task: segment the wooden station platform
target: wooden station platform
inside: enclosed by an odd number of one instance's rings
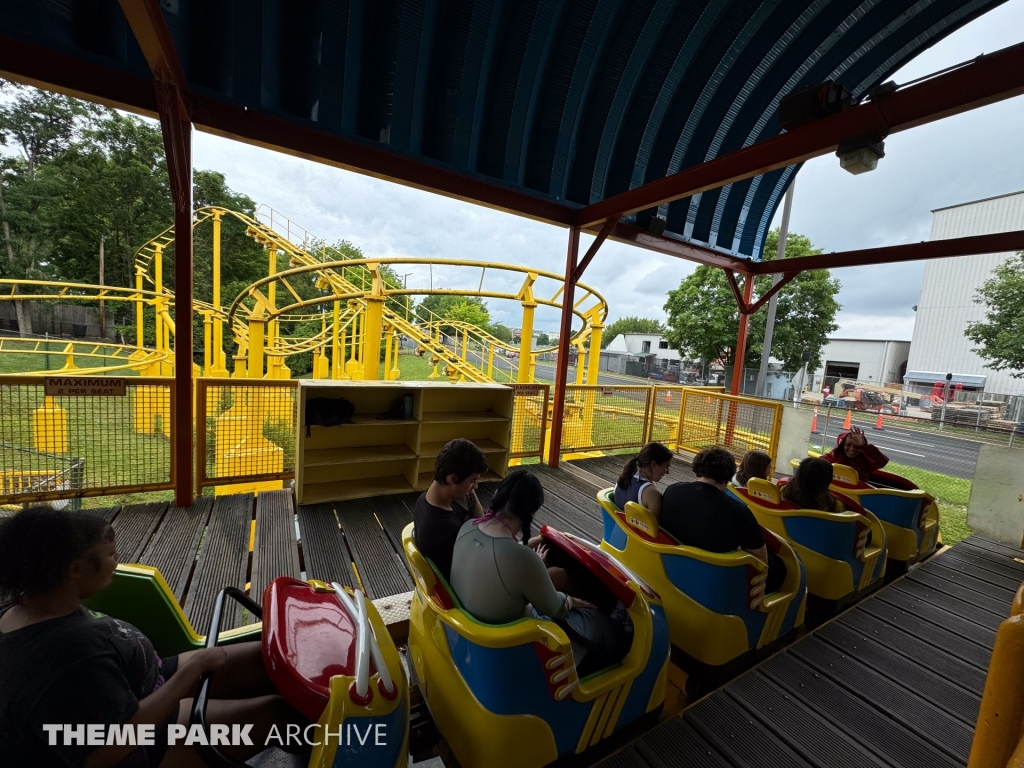
[[[197,632],[206,633],[216,595],[226,585],[248,590],[258,603],[267,584],[279,575],[319,579],[361,586],[371,601],[408,593],[414,588],[401,552],[401,532],[410,521],[418,493],[386,495],[373,498],[295,506],[291,490],[199,498],[190,507],[178,507],[162,502],[88,510],[110,521],[115,529],[121,562],[153,565],[161,571]],[[600,542],[602,528],[595,493],[612,482],[599,479],[620,459],[589,459],[578,463],[584,472],[528,464],[525,468],[541,477],[547,498],[535,520]],[[488,504],[496,484],[488,482],[479,489],[482,503]],[[244,620],[241,615],[230,616],[229,626],[237,626]]]

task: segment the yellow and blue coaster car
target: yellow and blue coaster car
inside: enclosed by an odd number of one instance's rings
[[[416,547],[412,523],[403,532],[404,552],[416,585],[410,612],[409,651],[421,690],[434,721],[462,768],[536,768],[583,751],[647,715],[659,712],[664,700],[669,654],[668,630],[659,595],[596,545],[545,526],[540,535],[596,577],[625,606],[633,626],[632,646],[620,663],[579,679],[569,639],[559,624],[545,618],[523,618],[504,625],[481,624],[462,608],[455,594]]]
[[[934,498],[911,481],[890,472],[874,471],[867,482],[861,481],[855,469],[837,463],[833,468],[832,489],[855,500],[879,519],[886,533],[889,559],[905,564],[910,564],[926,557],[937,548],[939,537],[939,508]]]
[[[681,545],[659,525],[653,514],[641,505],[628,502],[624,511],[615,506],[613,488],[600,491],[597,497],[602,510],[604,532],[601,546],[646,581],[662,596],[669,625],[672,644],[689,660],[708,667],[722,667],[750,652],[761,649],[803,625],[807,591],[805,570],[791,547],[769,531],[765,531],[766,542],[787,565],[787,578],[779,590],[766,596],[765,589],[768,565],[746,552],[716,553]]]
[[[853,500],[840,494],[832,493],[844,504],[844,512],[835,512],[800,508],[782,498],[779,486],[767,480],[752,478],[745,489],[730,486],[730,491],[747,504],[760,524],[790,543],[806,567],[809,595],[828,601],[844,602],[881,583],[886,563],[886,534],[879,520]]]
[[[237,589],[227,588],[219,593],[207,638],[195,632],[159,571],[149,566],[119,565],[110,586],[87,601],[89,608],[129,622],[146,634],[162,657],[204,647],[260,640],[267,672],[279,692],[318,727],[309,731],[310,740],[321,742],[314,747],[308,768],[339,768],[349,766],[376,768],[403,768],[408,763],[409,689],[399,654],[377,610],[360,591],[316,581],[309,583],[286,577],[276,579],[265,589],[262,608]],[[236,599],[262,622],[220,633],[219,626],[227,597]],[[193,722],[205,723],[205,687],[195,699],[202,700],[193,713]]]

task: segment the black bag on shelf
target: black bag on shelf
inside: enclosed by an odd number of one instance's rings
[[[308,399],[306,403],[305,415],[306,437],[311,437],[310,426],[322,426],[327,427],[336,426],[347,423],[353,423],[351,418],[355,410],[355,406],[349,401],[343,398],[334,398],[318,397]]]

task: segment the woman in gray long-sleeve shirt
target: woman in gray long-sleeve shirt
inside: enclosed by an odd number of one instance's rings
[[[520,542],[529,543],[533,515],[543,503],[543,489],[538,479],[525,469],[509,473],[498,487],[489,510],[483,517],[466,522],[459,531],[453,554],[451,585],[466,611],[479,621],[490,624],[508,623],[528,615],[545,616],[566,622],[589,642],[608,663],[618,660],[628,647],[623,626],[597,610],[591,603],[556,590],[546,565],[548,549],[546,544],[535,539],[536,551]],[[573,642],[577,666],[588,653],[584,645]],[[532,605],[534,611],[527,613],[527,605]]]

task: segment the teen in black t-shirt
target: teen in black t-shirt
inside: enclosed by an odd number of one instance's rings
[[[687,483],[674,483],[663,494],[660,526],[684,545],[721,553],[743,550],[770,565],[765,592],[776,592],[785,581],[786,567],[784,562],[766,546],[761,528],[753,514],[746,505],[726,493],[726,489],[736,470],[735,458],[724,448],[710,448],[699,452],[691,465],[698,481]]]
[[[479,478],[488,468],[486,457],[471,441],[459,438],[451,441],[442,448],[435,461],[434,476],[430,486],[418,499],[414,508],[414,536],[416,545],[423,556],[431,560],[446,580],[450,580],[453,550],[460,528],[466,520],[483,516],[483,509],[475,493]]]
[[[207,710],[208,723],[253,725],[250,747],[221,747],[243,761],[263,750],[271,724],[283,734],[290,723],[303,727],[309,723],[277,694],[264,668],[260,642],[192,651],[161,660],[149,639],[131,624],[87,609],[80,602],[110,585],[118,562],[113,530],[108,522],[92,515],[35,507],[0,522],[0,598],[7,601],[0,609],[0,764],[41,768],[92,765],[142,766],[193,765],[202,762],[191,746],[167,746],[167,725],[187,724],[196,683],[205,672],[213,673]],[[111,725],[155,725],[153,746],[64,744],[63,733],[58,733],[53,746],[43,725],[103,725],[104,735]]]

